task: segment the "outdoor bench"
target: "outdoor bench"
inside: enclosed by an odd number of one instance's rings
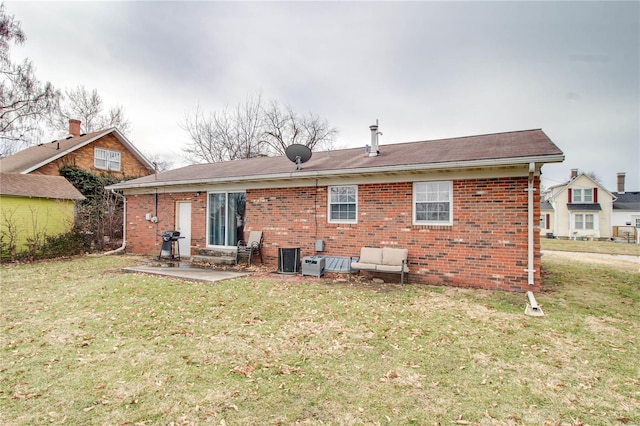
[[[401,284],[404,284],[404,278],[409,271],[407,258],[408,256],[408,249],[401,249],[385,247],[381,248],[366,247],[362,247],[360,253],[360,257],[351,257],[349,265],[349,280],[351,280],[351,275],[353,271],[366,271],[386,273],[397,273],[401,275]]]

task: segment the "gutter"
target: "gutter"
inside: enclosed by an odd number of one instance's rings
[[[118,197],[122,197],[123,201],[123,237],[122,246],[116,249],[106,252],[102,254],[104,256],[118,254],[125,251],[126,245],[126,211],[127,213],[126,204],[127,206],[126,197],[123,195],[118,193],[113,189],[111,189],[111,193]]]
[[[302,178],[315,179],[321,177],[401,172],[405,172],[459,168],[467,168],[504,166],[537,163],[552,163],[564,161],[564,154],[553,155],[500,159],[491,159],[464,161],[436,163],[408,165],[402,165],[331,170],[286,172],[260,175],[222,176],[224,177],[191,179],[168,181],[156,181],[134,184],[122,183],[107,187],[107,189],[127,189],[167,187],[171,186],[237,182],[250,181],[279,180],[288,180],[294,178]]]

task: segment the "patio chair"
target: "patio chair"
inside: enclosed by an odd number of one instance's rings
[[[238,241],[237,250],[236,260],[236,264],[238,264],[240,259],[246,257],[247,259],[247,265],[251,266],[252,259],[255,255],[260,257],[260,263],[263,263],[262,249],[262,245],[263,241],[262,231],[250,231],[248,240],[242,240]]]

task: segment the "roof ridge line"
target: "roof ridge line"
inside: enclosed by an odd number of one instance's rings
[[[458,139],[462,139],[480,137],[490,136],[497,135],[512,133],[521,133],[535,131],[542,131],[542,128],[532,128],[534,129],[516,130],[511,131],[495,132],[482,134],[461,136],[455,137],[450,137],[434,139],[421,140],[411,141],[396,143],[394,145],[413,143],[424,142],[431,142],[447,140]]]

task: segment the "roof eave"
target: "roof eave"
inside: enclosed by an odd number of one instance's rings
[[[360,168],[312,171],[300,171],[262,175],[257,175],[209,178],[186,180],[144,182],[139,184],[133,184],[126,182],[112,185],[105,188],[111,190],[136,189],[188,185],[208,184],[230,182],[247,182],[257,180],[287,180],[293,178],[311,179],[321,177],[326,177],[350,175],[413,172],[423,170],[433,170],[490,167],[536,163],[555,163],[564,161],[564,154],[555,154],[553,155],[545,155],[525,157],[448,162],[433,163]]]

